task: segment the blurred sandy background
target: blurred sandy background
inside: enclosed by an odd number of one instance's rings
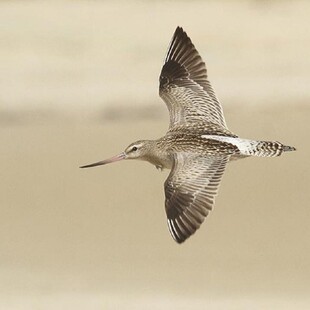
[[[84,1],[0,1],[0,142],[1,182],[0,197],[0,309],[310,309],[310,302],[309,153],[310,45],[309,23],[310,1]],[[95,169],[81,170],[77,166],[115,155],[135,139],[160,137],[169,125],[166,107],[158,96],[158,77],[168,44],[177,25],[183,26],[206,61],[212,83],[224,107],[227,123],[233,131],[244,137],[276,140],[297,147],[298,151],[275,159],[249,159],[231,163],[224,176],[215,210],[197,233],[183,245],[177,245],[169,235],[165,219],[163,184],[168,172],[159,173],[149,163],[125,162]]]

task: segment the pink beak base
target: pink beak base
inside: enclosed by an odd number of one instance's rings
[[[121,153],[121,154],[115,156],[109,159],[108,159],[94,163],[82,166],[79,168],[87,168],[103,165],[111,163],[125,159],[126,157],[125,153]]]

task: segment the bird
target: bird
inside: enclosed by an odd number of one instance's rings
[[[227,163],[233,160],[254,156],[263,157],[272,157],[279,156],[284,152],[297,150],[293,147],[288,146],[276,141],[261,141],[241,138],[228,129],[224,116],[222,106],[208,78],[206,66],[200,55],[187,34],[182,27],[177,26],[169,46],[159,78],[159,94],[167,106],[170,117],[170,123],[167,133],[161,138],[154,140],[139,140],[131,144],[121,153],[109,159],[82,166],[79,168],[86,168],[98,166],[123,160],[137,159],[149,162],[159,169],[170,169],[170,172],[164,184],[165,200],[165,206],[168,227],[171,235],[178,244],[182,243],[194,234],[214,207],[216,195]]]

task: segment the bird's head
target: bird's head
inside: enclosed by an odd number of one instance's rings
[[[126,155],[126,159],[145,159],[145,158],[149,153],[153,141],[147,140],[140,140],[133,143],[132,143],[125,149],[124,154]]]
[[[105,160],[79,167],[82,168],[86,168],[93,167],[101,165],[103,165],[126,159],[136,159],[147,160],[148,155],[150,151],[151,147],[154,142],[150,140],[140,140],[130,144],[123,152],[115,156]]]

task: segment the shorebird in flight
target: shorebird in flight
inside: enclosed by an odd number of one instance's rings
[[[161,169],[171,169],[170,173],[164,185],[165,195],[165,206],[169,230],[175,241],[181,243],[195,233],[214,206],[214,200],[226,165],[230,160],[252,156],[267,157],[279,156],[286,151],[294,151],[294,147],[286,146],[279,142],[267,141],[259,141],[240,138],[228,129],[224,117],[222,107],[209,81],[205,64],[189,38],[182,28],[177,27],[170,44],[159,79],[159,94],[166,104],[170,115],[170,126],[166,135],[156,140],[140,140],[131,144],[121,153],[109,159],[80,167],[82,168],[93,167],[127,159],[138,159],[147,161]]]

